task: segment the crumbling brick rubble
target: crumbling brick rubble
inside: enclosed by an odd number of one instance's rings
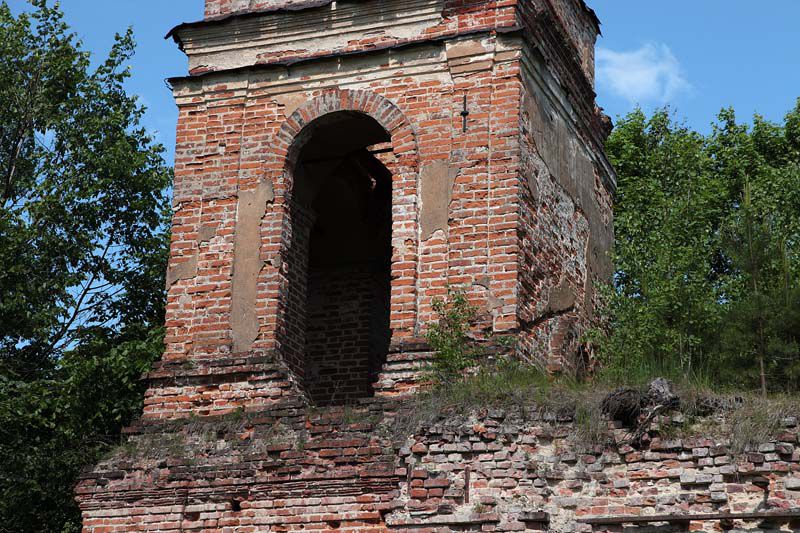
[[[640,448],[625,443],[627,429],[613,430],[615,441],[605,444],[581,443],[572,415],[542,412],[533,404],[481,409],[468,413],[446,412],[420,423],[414,400],[367,399],[359,406],[312,408],[293,395],[267,410],[141,424],[131,428],[131,440],[79,484],[85,531],[346,531],[350,532],[413,531],[620,531],[614,527],[579,522],[588,517],[603,517],[793,511],[800,503],[800,454],[797,419],[789,416],[773,439],[742,453],[734,453],[727,443],[701,437],[665,438],[656,435]],[[787,518],[766,525],[763,520],[735,520],[728,525],[755,531],[795,531],[799,524]],[[718,531],[719,519],[689,523],[692,531]],[[657,531],[687,530],[662,527]]]

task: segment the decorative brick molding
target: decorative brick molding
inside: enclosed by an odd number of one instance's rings
[[[410,166],[417,166],[417,143],[413,130],[401,111],[388,99],[374,92],[366,90],[344,90],[329,91],[312,99],[299,107],[287,118],[276,136],[273,155],[278,160],[287,160],[290,169],[294,164],[301,148],[312,134],[315,120],[328,114],[340,111],[353,111],[362,113],[371,117],[381,125],[392,137],[392,148],[396,157]]]

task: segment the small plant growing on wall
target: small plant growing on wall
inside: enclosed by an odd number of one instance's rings
[[[480,354],[480,349],[468,335],[471,322],[476,318],[477,308],[470,304],[463,290],[449,287],[446,298],[436,298],[433,302],[433,308],[437,315],[437,321],[430,326],[426,337],[435,354],[431,369],[434,381],[441,384],[450,383],[462,377],[464,371],[475,364]]]

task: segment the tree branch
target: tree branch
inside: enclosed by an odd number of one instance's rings
[[[29,130],[33,127],[33,109],[32,101],[35,97],[35,92],[40,80],[41,73],[41,69],[37,69],[33,79],[29,87],[27,104],[25,112],[17,130],[14,143],[14,147],[10,156],[4,182],[3,200],[3,204],[12,199],[13,191],[13,183],[17,167],[17,163],[23,148],[25,139]]]
[[[94,271],[82,289],[73,309],[71,317],[64,323],[59,331],[49,344],[46,351],[51,353],[63,339],[78,317],[83,311],[82,306],[90,291],[97,277],[97,272]],[[99,259],[104,260],[110,248],[113,241],[113,233],[108,240]]]

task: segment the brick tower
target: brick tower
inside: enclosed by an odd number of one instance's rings
[[[610,123],[595,105],[593,50],[600,26],[592,11],[580,0],[207,0],[205,20],[180,25],[169,32],[189,59],[189,76],[170,79],[179,109],[165,355],[149,376],[143,416],[128,430],[131,442],[84,477],[77,489],[86,531],[281,531],[309,529],[386,531],[406,479],[395,453],[376,434],[343,432],[330,417],[356,404],[376,416],[391,411],[412,390],[428,351],[421,337],[433,317],[431,301],[452,286],[462,287],[479,309],[485,335],[515,335],[517,357],[555,372],[573,372],[587,361],[579,338],[593,320],[596,283],[610,276],[612,170],[602,151]],[[330,450],[355,450],[358,462],[340,461]]]

